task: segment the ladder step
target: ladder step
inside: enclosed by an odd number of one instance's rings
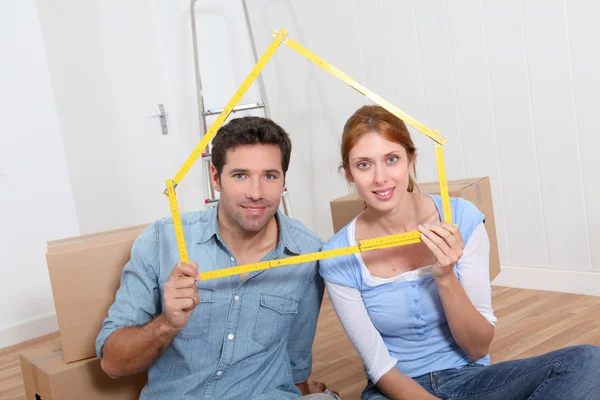
[[[265,108],[265,104],[263,103],[252,103],[250,104],[242,105],[234,107],[234,108],[231,113],[234,113],[240,111],[249,110],[254,109]],[[211,109],[207,110],[202,113],[204,116],[220,114],[224,109],[225,108],[219,108],[215,109]]]

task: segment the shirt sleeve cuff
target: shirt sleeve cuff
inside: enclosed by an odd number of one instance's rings
[[[391,358],[389,362],[384,368],[379,371],[374,372],[376,373],[371,374],[370,378],[374,385],[375,384],[376,384],[380,378],[397,365],[397,360],[391,357],[389,358]]]
[[[480,311],[480,314],[485,317],[488,322],[494,327],[497,320],[497,319],[494,314],[488,313],[490,312]]]
[[[295,384],[301,383],[307,381],[311,374],[312,370],[312,352],[303,362],[297,365],[292,368],[292,377]]]
[[[98,358],[102,360],[102,353],[103,347],[108,337],[118,329],[119,328],[113,325],[114,326],[104,327],[102,329],[99,333],[96,339],[96,353]]]

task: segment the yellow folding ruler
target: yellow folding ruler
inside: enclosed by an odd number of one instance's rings
[[[318,252],[290,257],[281,259],[266,261],[256,263],[204,272],[199,273],[200,280],[206,280],[247,273],[272,268],[297,264],[353,254],[360,252],[416,243],[421,241],[420,232],[414,231],[405,233],[364,240],[360,241],[358,245]]]
[[[357,82],[348,75],[325,61],[296,42],[287,37],[288,30],[273,31],[274,40],[268,47],[229,102],[182,166],[173,179],[167,180],[164,194],[168,197],[173,221],[177,244],[181,261],[189,262],[176,196],[175,189],[198,159],[237,104],[242,98],[279,46],[283,43],[334,76],[401,119],[430,138],[435,142],[436,158],[444,218],[445,222],[452,223],[452,219],[442,146],[447,142],[437,131],[429,128]],[[200,279],[211,279],[245,273],[264,269],[313,261],[366,251],[404,245],[420,241],[420,232],[416,231],[397,235],[386,236],[362,241],[356,246],[296,256],[283,259],[262,262],[206,272],[200,274]]]
[[[187,253],[187,249],[185,243],[182,224],[177,201],[176,202],[174,183],[172,179],[166,181],[167,190],[170,206],[171,213],[173,221],[175,234],[181,261],[188,263],[189,261]]]
[[[445,139],[436,132],[426,126],[409,115],[405,113],[378,95],[364,87],[349,76],[340,70],[325,61],[296,42],[289,38],[285,38],[283,43],[320,67],[333,75],[382,107],[429,137],[437,143],[441,145],[445,145]],[[281,33],[275,30],[272,35],[276,37]]]

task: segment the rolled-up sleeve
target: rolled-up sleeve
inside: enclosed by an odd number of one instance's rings
[[[120,286],[116,294],[115,301],[109,309],[108,314],[96,339],[96,351],[98,358],[102,358],[102,349],[108,337],[116,330],[123,327],[144,325],[160,313],[160,292],[158,282],[158,263],[157,229],[155,223],[144,230],[134,243],[131,252],[131,256],[122,273]]]
[[[310,376],[312,369],[312,347],[316,331],[317,322],[324,291],[324,283],[318,272],[316,267],[315,272],[311,280],[299,305],[298,313],[295,318],[290,328],[290,334],[288,342],[288,351],[292,368],[292,375],[294,383],[297,384],[306,381]]]

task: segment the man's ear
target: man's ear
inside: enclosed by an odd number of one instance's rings
[[[220,178],[217,170],[215,166],[211,164],[211,172],[210,174],[211,178],[211,182],[210,182],[213,187],[215,191],[219,192],[221,191]]]

